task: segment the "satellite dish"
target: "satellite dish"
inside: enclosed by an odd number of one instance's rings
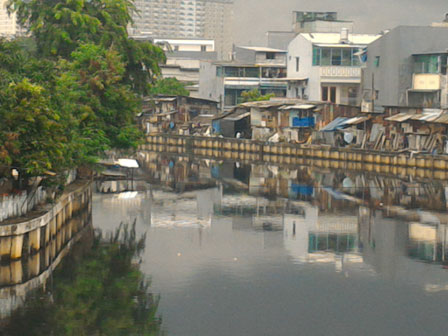
[[[352,143],[352,142],[354,138],[354,137],[352,133],[346,133],[348,132],[344,133],[344,141],[348,144]]]

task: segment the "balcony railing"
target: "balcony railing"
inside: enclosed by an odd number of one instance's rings
[[[323,66],[321,67],[320,68],[320,76],[323,77],[332,78],[336,78],[353,79],[357,81],[361,81],[361,68],[359,67],[355,67],[333,66]]]

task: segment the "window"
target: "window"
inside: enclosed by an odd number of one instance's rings
[[[328,87],[324,86],[322,88],[322,101],[328,101]]]
[[[340,49],[332,49],[331,52],[331,65],[334,66],[340,66],[342,63],[342,50]]]
[[[414,73],[430,73],[435,74],[439,73],[446,74],[447,56],[441,55],[443,56],[433,55],[419,55],[414,57]]]
[[[296,57],[296,72],[300,72],[299,71],[300,57]]]
[[[300,98],[299,95],[299,89],[300,88],[296,87],[296,97],[299,98]]]
[[[336,103],[336,87],[334,87],[322,86],[322,101],[326,101],[334,103]]]
[[[330,87],[330,100],[332,103],[336,103],[336,87]]]
[[[352,49],[350,48],[345,48],[343,49],[342,50],[342,58],[341,65],[344,66],[351,66],[352,64]]]
[[[380,56],[376,56],[374,61],[374,65],[375,67],[379,67],[380,65]]]
[[[312,65],[315,66],[360,66],[360,62],[359,57],[355,54],[360,50],[357,48],[348,48],[350,47],[342,48],[337,48],[321,47],[313,46],[313,54]]]
[[[206,45],[201,45],[201,52],[206,52],[207,50]]]
[[[266,55],[266,59],[270,59],[271,60],[275,59],[275,53],[271,52],[267,52]]]
[[[174,46],[174,51],[179,51],[179,46],[177,45]]]
[[[319,64],[323,66],[327,66],[331,65],[331,49],[329,48],[322,48],[321,55],[321,64]]]

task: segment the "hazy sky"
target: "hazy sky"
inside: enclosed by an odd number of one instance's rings
[[[338,11],[340,19],[354,20],[355,24],[355,32],[361,33],[365,32],[374,33],[400,25],[428,25],[436,21],[442,21],[448,10],[448,0],[235,0],[235,39],[237,44],[245,44],[260,45],[266,42],[265,32],[269,30],[290,30],[292,23],[292,10],[311,11]]]

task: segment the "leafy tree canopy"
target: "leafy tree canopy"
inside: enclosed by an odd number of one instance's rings
[[[69,168],[91,163],[107,148],[136,148],[142,136],[133,119],[140,110],[140,97],[149,93],[152,84],[160,75],[159,63],[166,61],[162,49],[149,43],[132,40],[127,33],[127,27],[131,22],[131,15],[134,8],[130,0],[10,0],[9,9],[17,13],[20,22],[30,28],[31,37],[12,41],[0,40],[0,165],[17,167],[22,176],[35,176],[49,170],[59,173]]]
[[[154,96],[157,95],[174,95],[189,96],[190,92],[186,89],[184,84],[179,81],[175,78],[167,78],[163,79],[160,79],[154,83],[150,90],[150,95]]]
[[[149,86],[161,72],[157,64],[164,63],[166,59],[162,49],[148,42],[129,39],[126,27],[132,22],[131,16],[135,8],[132,1],[126,0],[10,0],[10,10],[16,11],[21,24],[28,26],[36,41],[37,52],[44,57],[61,57],[69,60],[73,52],[82,44],[91,43],[107,49],[113,48],[122,56],[125,66],[124,81],[131,86],[134,91],[140,94],[148,94]]]
[[[269,100],[276,95],[272,94],[261,95],[260,91],[257,89],[252,89],[254,90],[247,91],[243,91],[241,95],[243,97],[244,101],[244,102],[261,101],[265,101]]]

